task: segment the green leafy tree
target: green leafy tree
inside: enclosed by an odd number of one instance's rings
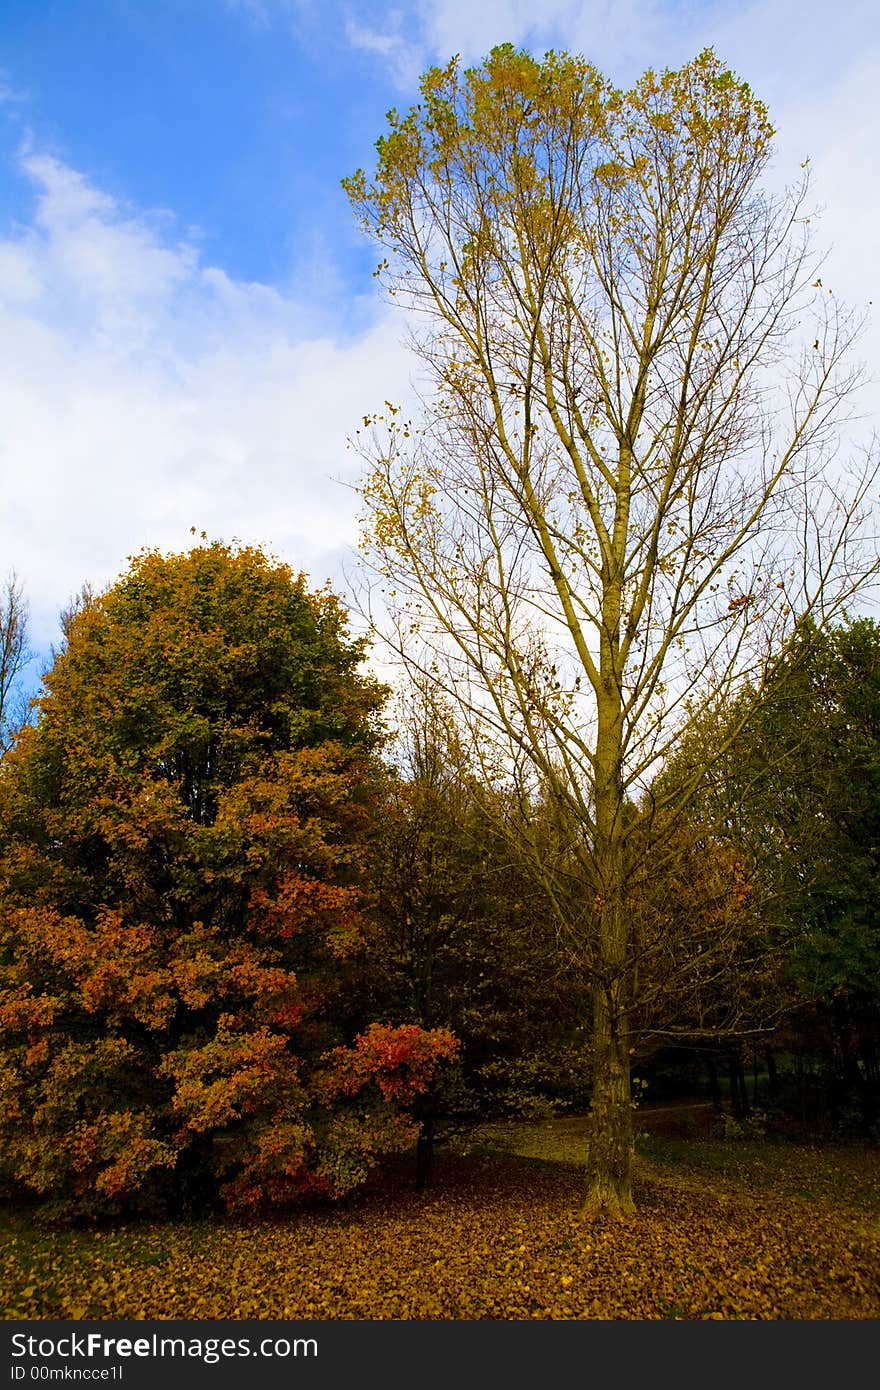
[[[793,1048],[824,1055],[841,1093],[851,1099],[869,1123],[875,1111],[880,1080],[880,942],[877,913],[880,866],[880,629],[872,620],[862,619],[822,632],[807,624],[788,652],[779,679],[768,687],[760,710],[715,767],[712,783],[703,794],[703,808],[755,867],[767,940],[784,956],[791,1020],[787,1037]],[[736,702],[722,727],[704,730],[699,738],[724,740],[740,720]]]

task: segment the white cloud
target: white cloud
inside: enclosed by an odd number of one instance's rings
[[[810,157],[814,194],[822,210],[817,224],[819,240],[830,246],[829,267],[836,291],[855,304],[864,304],[872,298],[880,309],[880,270],[877,253],[877,225],[880,218],[880,171],[876,153],[880,145],[880,111],[876,98],[880,83],[880,52],[842,73],[839,80],[814,101],[808,96],[781,107],[777,118],[779,129],[780,164],[792,167],[797,158]]]
[[[366,0],[354,0],[346,29],[350,43],[370,49],[380,58],[395,64],[400,46],[406,43],[422,67],[458,54],[466,64],[481,60],[494,45],[507,41],[539,52],[549,47],[582,53],[624,84],[646,68],[680,64],[710,45],[769,97],[777,100],[796,92],[815,103],[849,65],[880,47],[875,20],[876,0],[852,0],[831,10],[824,0],[697,0],[541,0],[479,0],[421,0],[390,10]]]
[[[26,92],[15,87],[8,79],[8,74],[0,68],[0,105],[15,106],[27,102],[28,96]]]
[[[124,567],[126,557],[144,545],[185,548],[192,524],[214,536],[259,541],[310,573],[317,584],[330,575],[339,583],[341,552],[355,539],[355,497],[334,478],[353,478],[358,462],[344,445],[362,415],[388,396],[406,392],[409,368],[397,319],[377,316],[359,337],[346,342],[318,330],[309,308],[267,286],[236,281],[216,267],[202,265],[195,245],[168,236],[167,218],[136,214],[48,155],[29,153],[21,163],[37,194],[34,220],[0,244],[0,468],[5,502],[0,517],[0,568],[17,568],[32,599],[36,642],[54,638],[58,610],[83,581],[108,582]]]
[[[409,41],[400,30],[401,18],[399,12],[392,12],[384,18],[391,27],[383,31],[372,28],[353,19],[347,21],[344,35],[351,46],[379,56],[388,64],[393,78],[398,86],[405,90],[411,90],[416,86],[423,67],[425,55],[422,47]]]
[[[426,44],[435,57],[445,61],[456,52],[467,62],[481,59],[496,43],[509,42],[540,48],[558,46],[578,50],[598,64],[616,65],[656,49],[658,38],[667,23],[661,6],[653,0],[546,0],[537,7],[532,0],[483,0],[478,5],[471,0],[422,0],[418,7],[422,17]]]
[[[480,60],[498,43],[509,42],[539,50],[557,46],[583,52],[600,66],[606,65],[613,71],[627,65],[639,68],[656,59],[672,33],[682,34],[695,26],[687,6],[670,7],[659,0],[542,0],[540,6],[529,0],[418,0],[414,4],[391,10],[371,5],[357,5],[345,28],[350,44],[373,52],[391,66],[394,77],[414,89],[419,72],[433,62],[446,62],[457,53],[465,64]]]

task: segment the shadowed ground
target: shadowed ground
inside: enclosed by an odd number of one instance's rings
[[[344,1207],[308,1210],[261,1222],[144,1223],[100,1231],[45,1232],[9,1215],[3,1225],[0,1275],[5,1317],[430,1318],[875,1318],[880,1316],[880,1152],[662,1136],[642,1138],[636,1168],[637,1217],[629,1224],[582,1227],[575,1217],[582,1183],[576,1165],[583,1152],[584,1119],[567,1118],[534,1124],[488,1125],[468,1153],[441,1155],[434,1189],[415,1192],[410,1165],[401,1164]],[[639,1128],[664,1128],[655,1120],[639,1115]]]

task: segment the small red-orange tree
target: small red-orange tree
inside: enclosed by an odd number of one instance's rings
[[[417,1127],[407,1114],[412,1097],[456,1047],[450,1034],[406,1029],[355,1041],[356,964],[360,945],[365,852],[379,799],[378,714],[384,691],[358,671],[362,648],[347,637],[344,612],[331,592],[308,593],[304,579],[257,550],[212,544],[175,556],[144,553],[106,594],[84,603],[68,622],[65,645],[46,678],[37,721],[6,760],[0,782],[0,1159],[7,1187],[37,1196],[58,1212],[84,1214],[177,1203],[251,1206],[316,1191],[337,1195],[359,1182],[379,1155],[413,1141]]]

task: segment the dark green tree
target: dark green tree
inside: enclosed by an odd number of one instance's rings
[[[507,821],[523,812],[514,796],[479,786],[462,768],[448,716],[436,694],[423,689],[406,708],[398,740],[399,766],[387,789],[384,815],[374,848],[375,932],[371,957],[381,990],[395,1016],[426,1028],[449,1027],[463,1045],[458,1068],[444,1073],[439,1089],[421,1099],[422,1131],[418,1148],[417,1177],[421,1186],[429,1182],[435,1134],[492,1114],[518,1112],[560,1100],[585,1099],[587,1084],[583,1054],[583,1031],[589,1000],[577,976],[559,956],[551,913],[527,867],[514,851]]]
[[[778,989],[789,1006],[788,1044],[796,1053],[819,1058],[830,1081],[830,1100],[846,1098],[869,1125],[877,1103],[880,1032],[880,937],[877,906],[880,892],[880,626],[865,617],[822,632],[805,623],[749,727],[735,735],[741,708],[735,701],[721,719],[694,734],[695,750],[686,744],[679,753],[679,775],[693,752],[695,765],[706,765],[713,740],[726,751],[714,764],[700,800],[701,810],[752,865],[768,949],[782,953],[785,980]]]

